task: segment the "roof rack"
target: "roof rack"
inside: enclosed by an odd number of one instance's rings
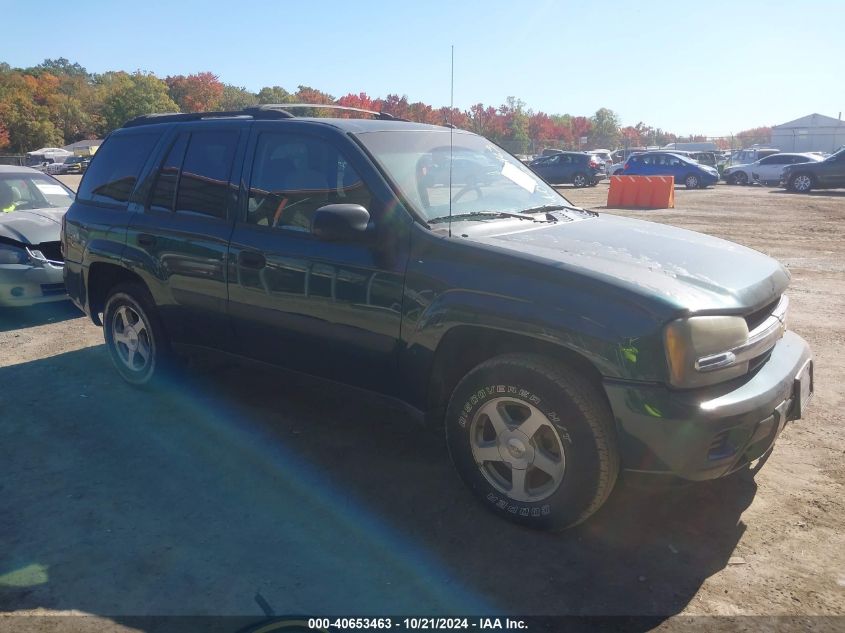
[[[157,113],[138,116],[124,123],[123,128],[162,123],[194,121],[223,118],[248,118],[265,120],[295,118],[288,110],[295,109],[313,108],[350,111],[371,115],[380,120],[388,120],[407,121],[383,112],[372,111],[359,108],[328,104],[313,104],[298,103],[294,104],[263,104],[244,108],[240,110],[215,111],[188,113]]]

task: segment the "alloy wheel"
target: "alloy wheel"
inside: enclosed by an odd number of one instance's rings
[[[473,456],[479,469],[487,481],[500,492],[517,501],[536,502],[547,498],[557,490],[563,479],[565,470],[565,454],[558,432],[545,414],[535,407],[523,401],[510,398],[496,398],[488,402],[477,411],[470,425],[470,441]]]
[[[114,346],[118,357],[125,367],[133,372],[141,373],[147,370],[152,360],[152,352],[153,346],[149,330],[145,322],[137,311],[130,306],[124,305],[115,311],[112,321],[112,335]]]
[[[793,179],[793,187],[795,191],[801,192],[805,192],[810,190],[812,186],[812,181],[809,175],[804,174],[800,174]]]

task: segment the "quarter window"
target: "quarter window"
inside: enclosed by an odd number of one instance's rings
[[[128,201],[144,163],[161,135],[152,133],[112,136],[97,152],[82,180],[78,194],[78,199],[115,205],[125,206]]]

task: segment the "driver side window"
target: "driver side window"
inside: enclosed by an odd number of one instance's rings
[[[290,230],[309,232],[315,211],[324,205],[344,203],[357,204],[370,209],[371,194],[359,175],[334,146],[319,138],[285,133],[265,132],[260,135],[256,147],[249,190],[247,223]]]

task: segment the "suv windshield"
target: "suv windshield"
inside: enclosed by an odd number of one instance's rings
[[[446,130],[403,130],[359,133],[357,137],[366,147],[403,195],[421,216],[431,219],[448,215],[451,197],[451,216],[468,215],[479,212],[510,213],[551,205],[571,205],[567,200],[539,178],[519,161],[488,140],[473,133],[454,131],[450,153],[450,131]],[[451,196],[450,191],[450,155],[451,153]]]
[[[0,174],[0,212],[9,212],[19,210],[58,207],[67,207],[73,202],[73,193],[56,180],[40,174],[18,173]]]

